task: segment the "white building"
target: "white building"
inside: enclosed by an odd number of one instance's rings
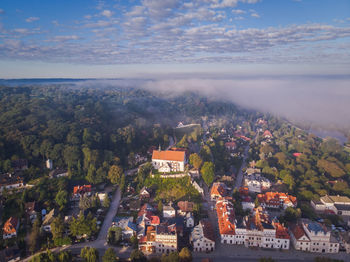
[[[323,212],[328,212],[343,216],[350,216],[350,198],[349,198],[345,196],[330,196],[326,195],[326,196],[321,197],[319,201],[312,200],[311,203],[312,207],[316,210],[314,211]]]
[[[201,220],[199,224],[195,227],[193,229],[191,233],[190,239],[190,243],[191,241],[193,247],[193,251],[198,252],[203,252],[214,251],[215,247],[215,238],[214,231],[211,224],[209,220]]]
[[[46,162],[46,168],[48,169],[52,169],[53,167],[53,161],[51,159],[47,159]]]
[[[154,168],[158,170],[160,172],[168,173],[169,172],[183,172],[185,169],[186,160],[186,156],[184,151],[171,151],[169,150],[165,151],[157,150],[153,150],[152,159],[152,163]]]
[[[23,187],[24,185],[23,179],[17,175],[9,173],[5,173],[7,174],[1,174],[0,177],[0,194],[4,189],[8,190],[11,190]]]
[[[186,222],[186,226],[187,228],[191,228],[194,227],[194,218],[192,213],[190,212],[188,212],[185,217]]]
[[[166,218],[170,218],[175,217],[176,213],[176,210],[170,205],[166,205],[168,206],[164,206],[163,209],[163,217]]]
[[[301,219],[299,226],[299,228],[295,230],[290,230],[293,235],[292,240],[293,244],[296,249],[301,250],[319,253],[339,253],[339,243],[336,239],[331,233],[331,231],[321,224],[307,219]],[[299,232],[302,228],[303,232]]]
[[[245,176],[244,181],[245,184],[248,188],[249,192],[257,193],[261,193],[263,189],[264,190],[269,189],[271,186],[271,182],[266,178],[262,176],[258,173],[254,173]]]

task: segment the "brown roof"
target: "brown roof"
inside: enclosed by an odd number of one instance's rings
[[[178,201],[178,206],[181,211],[184,212],[192,212],[194,207],[194,203],[193,202],[185,201],[180,201],[179,203]]]
[[[224,197],[224,196],[226,193],[225,185],[226,184],[222,183],[217,182],[219,183],[214,183],[211,189],[211,193],[210,191],[211,196],[215,196]]]
[[[25,203],[25,212],[28,213],[35,211],[35,204],[36,204],[34,200],[33,202],[29,202]]]
[[[302,236],[306,235],[304,230],[301,225],[293,225],[291,228],[291,230],[295,238],[295,239],[299,240]]]
[[[201,225],[203,229],[204,237],[211,240],[215,242],[215,236],[214,231],[212,225],[208,219],[204,219],[200,221]]]
[[[164,160],[171,161],[184,161],[185,159],[185,152],[181,151],[169,151],[171,150],[164,151],[154,150],[152,155],[152,159]]]

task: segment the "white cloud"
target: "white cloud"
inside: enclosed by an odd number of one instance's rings
[[[21,34],[25,34],[29,33],[29,30],[24,28],[17,28],[13,30],[15,32]]]
[[[103,10],[101,13],[101,15],[106,17],[109,18],[113,15],[113,12],[109,10]]]
[[[28,17],[25,21],[29,23],[36,21],[37,21],[41,18],[37,17]]]
[[[239,9],[233,9],[232,12],[233,13],[237,15],[245,14],[246,12],[246,11]]]
[[[48,40],[48,41],[59,42],[63,42],[73,40],[78,40],[81,38],[76,35],[59,35],[61,36],[56,36],[53,38]]]
[[[260,18],[260,15],[257,13],[252,13],[251,16],[256,18]]]

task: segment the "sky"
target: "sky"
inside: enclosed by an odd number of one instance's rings
[[[259,75],[287,75],[299,74],[325,75],[350,75],[350,0],[191,0],[186,1],[168,0],[52,0],[48,1],[36,0],[0,0],[0,78],[62,77],[89,78],[143,77],[148,75],[189,74]]]

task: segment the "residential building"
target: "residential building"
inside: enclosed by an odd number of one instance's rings
[[[92,188],[91,185],[81,185],[83,186],[77,185],[79,186],[75,186],[73,190],[73,197],[75,198],[79,198],[85,194],[90,195],[91,193]]]
[[[297,224],[290,226],[290,231],[291,241],[293,245],[296,250],[306,251],[310,251],[310,246],[311,242],[309,238],[306,234],[302,226],[303,225]]]
[[[191,183],[194,188],[203,196],[204,196],[204,192],[203,188],[200,187],[198,183],[194,180],[192,180]]]
[[[273,136],[269,130],[265,130],[262,136],[264,139],[269,139],[273,138]]]
[[[24,183],[22,178],[18,175],[10,173],[0,174],[0,194],[4,189],[9,190],[20,188],[24,186]]]
[[[163,216],[164,218],[168,218],[175,217],[176,213],[176,210],[172,207],[172,203],[168,204],[170,205],[163,206]]]
[[[297,205],[297,201],[296,197],[292,196],[287,193],[271,192],[267,192],[264,194],[258,194],[257,197],[258,201],[263,208],[271,208],[278,209],[280,208],[285,209],[288,207],[294,207],[294,209]]]
[[[247,197],[243,197],[241,202],[243,210],[248,210],[252,211],[255,207],[255,203],[252,200],[250,196],[245,196]]]
[[[343,245],[345,249],[346,253],[350,253],[350,231],[346,232],[341,232],[340,234],[340,238]]]
[[[36,203],[34,200],[33,202],[29,202],[25,203],[25,211],[27,219],[33,223],[37,217],[36,207]]]
[[[188,212],[185,217],[185,221],[186,221],[185,223],[187,228],[191,228],[194,227],[194,218],[192,212]]]
[[[58,215],[58,213],[56,209],[52,209],[47,215],[46,214],[42,224],[42,228],[47,232],[51,232],[51,224],[56,216]]]
[[[231,142],[227,142],[226,141],[225,146],[227,150],[231,151],[235,150],[237,146],[235,142],[233,141],[229,141]]]
[[[174,172],[181,172],[185,171],[186,157],[186,153],[183,151],[176,151],[168,150],[164,151],[158,150],[153,150],[152,159],[152,163],[154,168],[163,173]]]
[[[217,183],[213,183],[212,187],[210,192],[211,200],[214,201],[221,198],[225,197],[227,192],[226,189],[226,185],[224,183],[220,182],[215,182]]]
[[[18,218],[14,217],[10,217],[5,223],[3,227],[3,239],[7,239],[18,236],[17,235],[18,228],[19,226],[19,222]]]
[[[224,200],[218,200],[216,203],[216,208],[218,220],[219,230],[221,239],[221,243],[230,243],[230,244],[234,243],[235,235],[235,216],[233,204],[227,200],[222,199]]]
[[[214,251],[215,247],[215,237],[213,228],[209,220],[207,219],[202,219],[196,227],[194,227],[191,233],[190,237],[190,241],[193,247],[193,251],[198,252],[203,252]]]
[[[61,168],[57,168],[53,170],[49,173],[49,177],[52,179],[53,178],[66,177],[70,174],[68,174],[68,170],[66,169]]]
[[[150,197],[150,190],[145,187],[143,187],[140,191],[139,196],[141,200],[149,199]]]
[[[262,174],[259,173],[252,173],[250,174],[245,176],[244,181],[245,184],[249,191],[250,192],[256,193],[260,193],[265,190],[269,189],[271,186],[271,182],[266,178],[260,175]]]
[[[133,217],[115,217],[115,218],[112,223],[112,226],[119,227],[122,229],[122,235],[123,239],[129,239],[133,236],[136,235],[137,229],[136,225],[137,224],[133,223]]]
[[[179,215],[184,216],[189,212],[193,212],[194,206],[194,202],[186,201],[179,201],[177,205],[179,209],[178,212]]]
[[[46,168],[48,169],[52,169],[53,167],[53,161],[51,159],[47,159],[46,162]]]

